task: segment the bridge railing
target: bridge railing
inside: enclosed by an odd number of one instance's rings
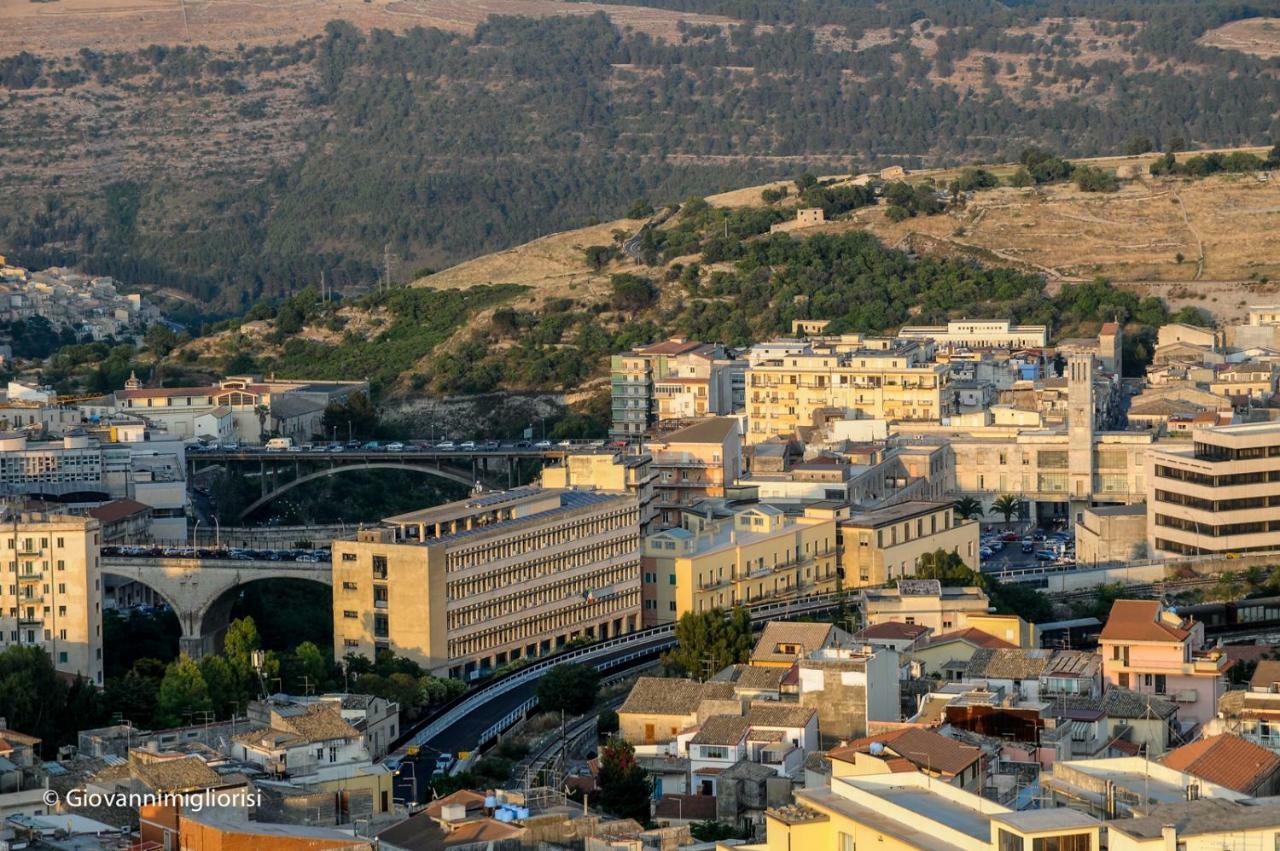
[[[603,661],[598,667],[602,671],[620,667],[675,645],[675,623],[637,631],[624,636],[565,651],[511,672],[492,682],[443,706],[435,714],[393,744],[395,752],[412,745],[421,746],[490,701],[539,677],[552,667],[569,662],[610,654],[621,648],[634,647],[636,651]],[[753,624],[779,616],[786,617],[827,610],[840,603],[842,594],[829,593],[760,604],[749,609]],[[855,602],[856,595],[843,595],[846,602]]]

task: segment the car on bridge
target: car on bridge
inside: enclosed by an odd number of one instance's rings
[[[440,442],[436,445],[436,449],[446,451],[453,451],[457,449],[457,446],[452,440]]]

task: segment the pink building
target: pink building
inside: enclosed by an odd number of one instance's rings
[[[1160,695],[1179,704],[1179,719],[1203,724],[1215,716],[1218,699],[1226,690],[1225,673],[1232,663],[1220,649],[1206,649],[1203,624],[1181,618],[1171,611],[1164,610],[1158,601],[1118,600],[1114,604],[1100,637],[1104,681],[1107,687],[1121,686],[1142,694]]]

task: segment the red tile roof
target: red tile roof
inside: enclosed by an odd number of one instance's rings
[[[981,758],[981,750],[926,729],[915,727],[906,727],[851,741],[846,746],[828,751],[828,758],[852,763],[855,753],[870,754],[873,744],[883,745],[886,752],[911,762],[918,768],[945,774],[958,775]],[[901,771],[901,764],[888,759],[891,770]]]
[[[1147,600],[1116,600],[1099,637],[1105,641],[1140,641],[1159,642],[1184,641],[1189,634],[1189,630],[1173,626],[1161,619],[1161,605],[1159,601]]]
[[[910,624],[893,621],[888,621],[869,626],[862,630],[858,635],[865,640],[873,639],[888,640],[913,640],[930,631],[929,627],[917,624]]]
[[[1167,767],[1193,775],[1202,779],[1242,793],[1252,794],[1280,770],[1280,756],[1269,750],[1232,734],[1223,734],[1199,740],[1171,751],[1162,760]]]
[[[963,640],[980,647],[994,649],[1012,649],[1016,645],[973,627],[963,629],[941,634],[931,637],[927,646],[931,646],[957,640]]]

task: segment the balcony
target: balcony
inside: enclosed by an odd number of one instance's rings
[[[19,582],[30,582],[41,581],[44,573],[34,568],[25,567],[21,568],[17,576]]]

